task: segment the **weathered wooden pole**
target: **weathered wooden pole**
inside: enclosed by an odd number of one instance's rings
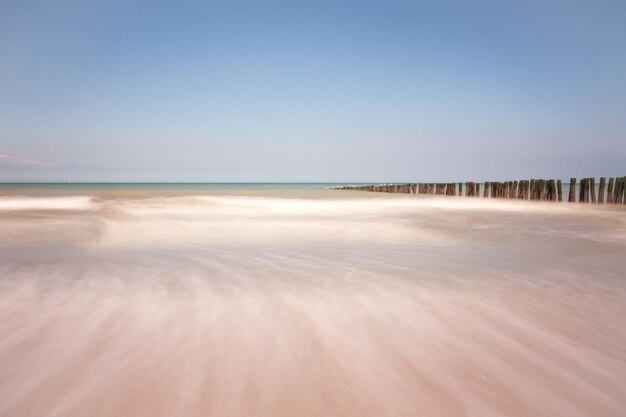
[[[588,178],[583,178],[580,183],[579,196],[579,202],[582,203],[586,203],[588,200]]]
[[[585,201],[584,202],[585,195],[584,190],[586,183],[586,178],[582,178],[580,181],[579,188],[579,195],[578,202],[580,203],[584,203]]]
[[[605,188],[606,178],[604,177],[600,177],[598,195],[598,203],[602,205],[605,201]]]
[[[541,200],[541,190],[540,179],[535,179],[535,188],[534,193],[535,195],[534,200]]]
[[[626,191],[626,177],[618,177],[615,181],[615,183],[614,204],[623,204],[625,189]]]
[[[533,195],[533,200],[537,200],[540,199],[540,190],[539,181],[540,180],[536,179],[534,181],[534,189],[531,191]]]
[[[592,203],[596,203],[595,181],[595,177],[591,177],[593,178],[590,178],[590,191],[591,201]]]
[[[559,178],[557,181],[557,185],[558,201],[561,202],[563,201],[563,197],[562,182]]]
[[[613,203],[613,199],[614,183],[615,179],[613,178],[609,178],[608,186],[607,191],[607,203]]]
[[[575,196],[576,190],[576,178],[571,178],[570,181],[570,186],[569,193],[568,202],[575,202],[576,200]]]
[[[522,200],[527,200],[529,199],[528,195],[529,187],[529,181],[527,180],[523,180],[522,196],[521,197]]]

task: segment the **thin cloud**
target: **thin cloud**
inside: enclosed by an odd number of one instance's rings
[[[37,167],[48,167],[54,165],[54,164],[46,162],[39,161],[32,159],[18,157],[4,154],[0,154],[0,164],[10,165],[14,166]]]
[[[27,102],[28,105],[37,106],[41,106],[62,107],[77,107],[81,105],[81,103],[77,101],[71,100],[39,100]]]

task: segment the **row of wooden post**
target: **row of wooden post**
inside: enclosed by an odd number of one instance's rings
[[[619,204],[626,204],[626,177],[609,178],[608,187],[606,187],[606,177],[601,177],[599,182],[598,193],[596,197],[595,182],[595,178],[585,178],[581,179],[578,191],[579,196],[577,201],[584,203],[597,203],[601,204],[605,203],[606,196],[606,203]],[[571,178],[570,192],[568,201],[572,202],[576,201],[576,178]]]
[[[526,180],[499,182],[493,181],[485,182],[483,188],[483,198],[491,198],[529,200],[552,201],[563,201],[563,189],[561,180],[532,179]],[[479,197],[481,193],[480,183],[473,182],[455,183],[422,183],[338,186],[336,189],[378,192],[443,195],[456,196]],[[576,178],[571,178],[568,202],[601,203],[626,204],[626,177],[609,178],[608,187],[605,177],[600,177],[598,193],[596,195],[595,178],[582,178],[578,188],[578,200],[576,196]]]

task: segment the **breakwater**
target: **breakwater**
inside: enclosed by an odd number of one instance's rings
[[[532,200],[560,202],[564,201],[563,182],[559,179],[531,179],[499,182],[494,180],[482,183],[474,182],[423,183],[385,184],[344,185],[335,187],[335,189],[344,190],[396,193],[475,197],[507,199]],[[626,177],[614,177],[610,178],[600,177],[597,188],[594,177],[580,179],[578,183],[576,178],[570,178],[567,202],[622,204],[626,204]]]

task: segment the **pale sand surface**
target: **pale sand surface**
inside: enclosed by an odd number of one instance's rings
[[[79,416],[214,416],[218,417],[447,416],[623,416],[626,409],[626,210],[621,207],[396,195],[316,189],[180,191],[172,190],[83,190],[79,192],[13,190],[0,197],[0,417]]]

